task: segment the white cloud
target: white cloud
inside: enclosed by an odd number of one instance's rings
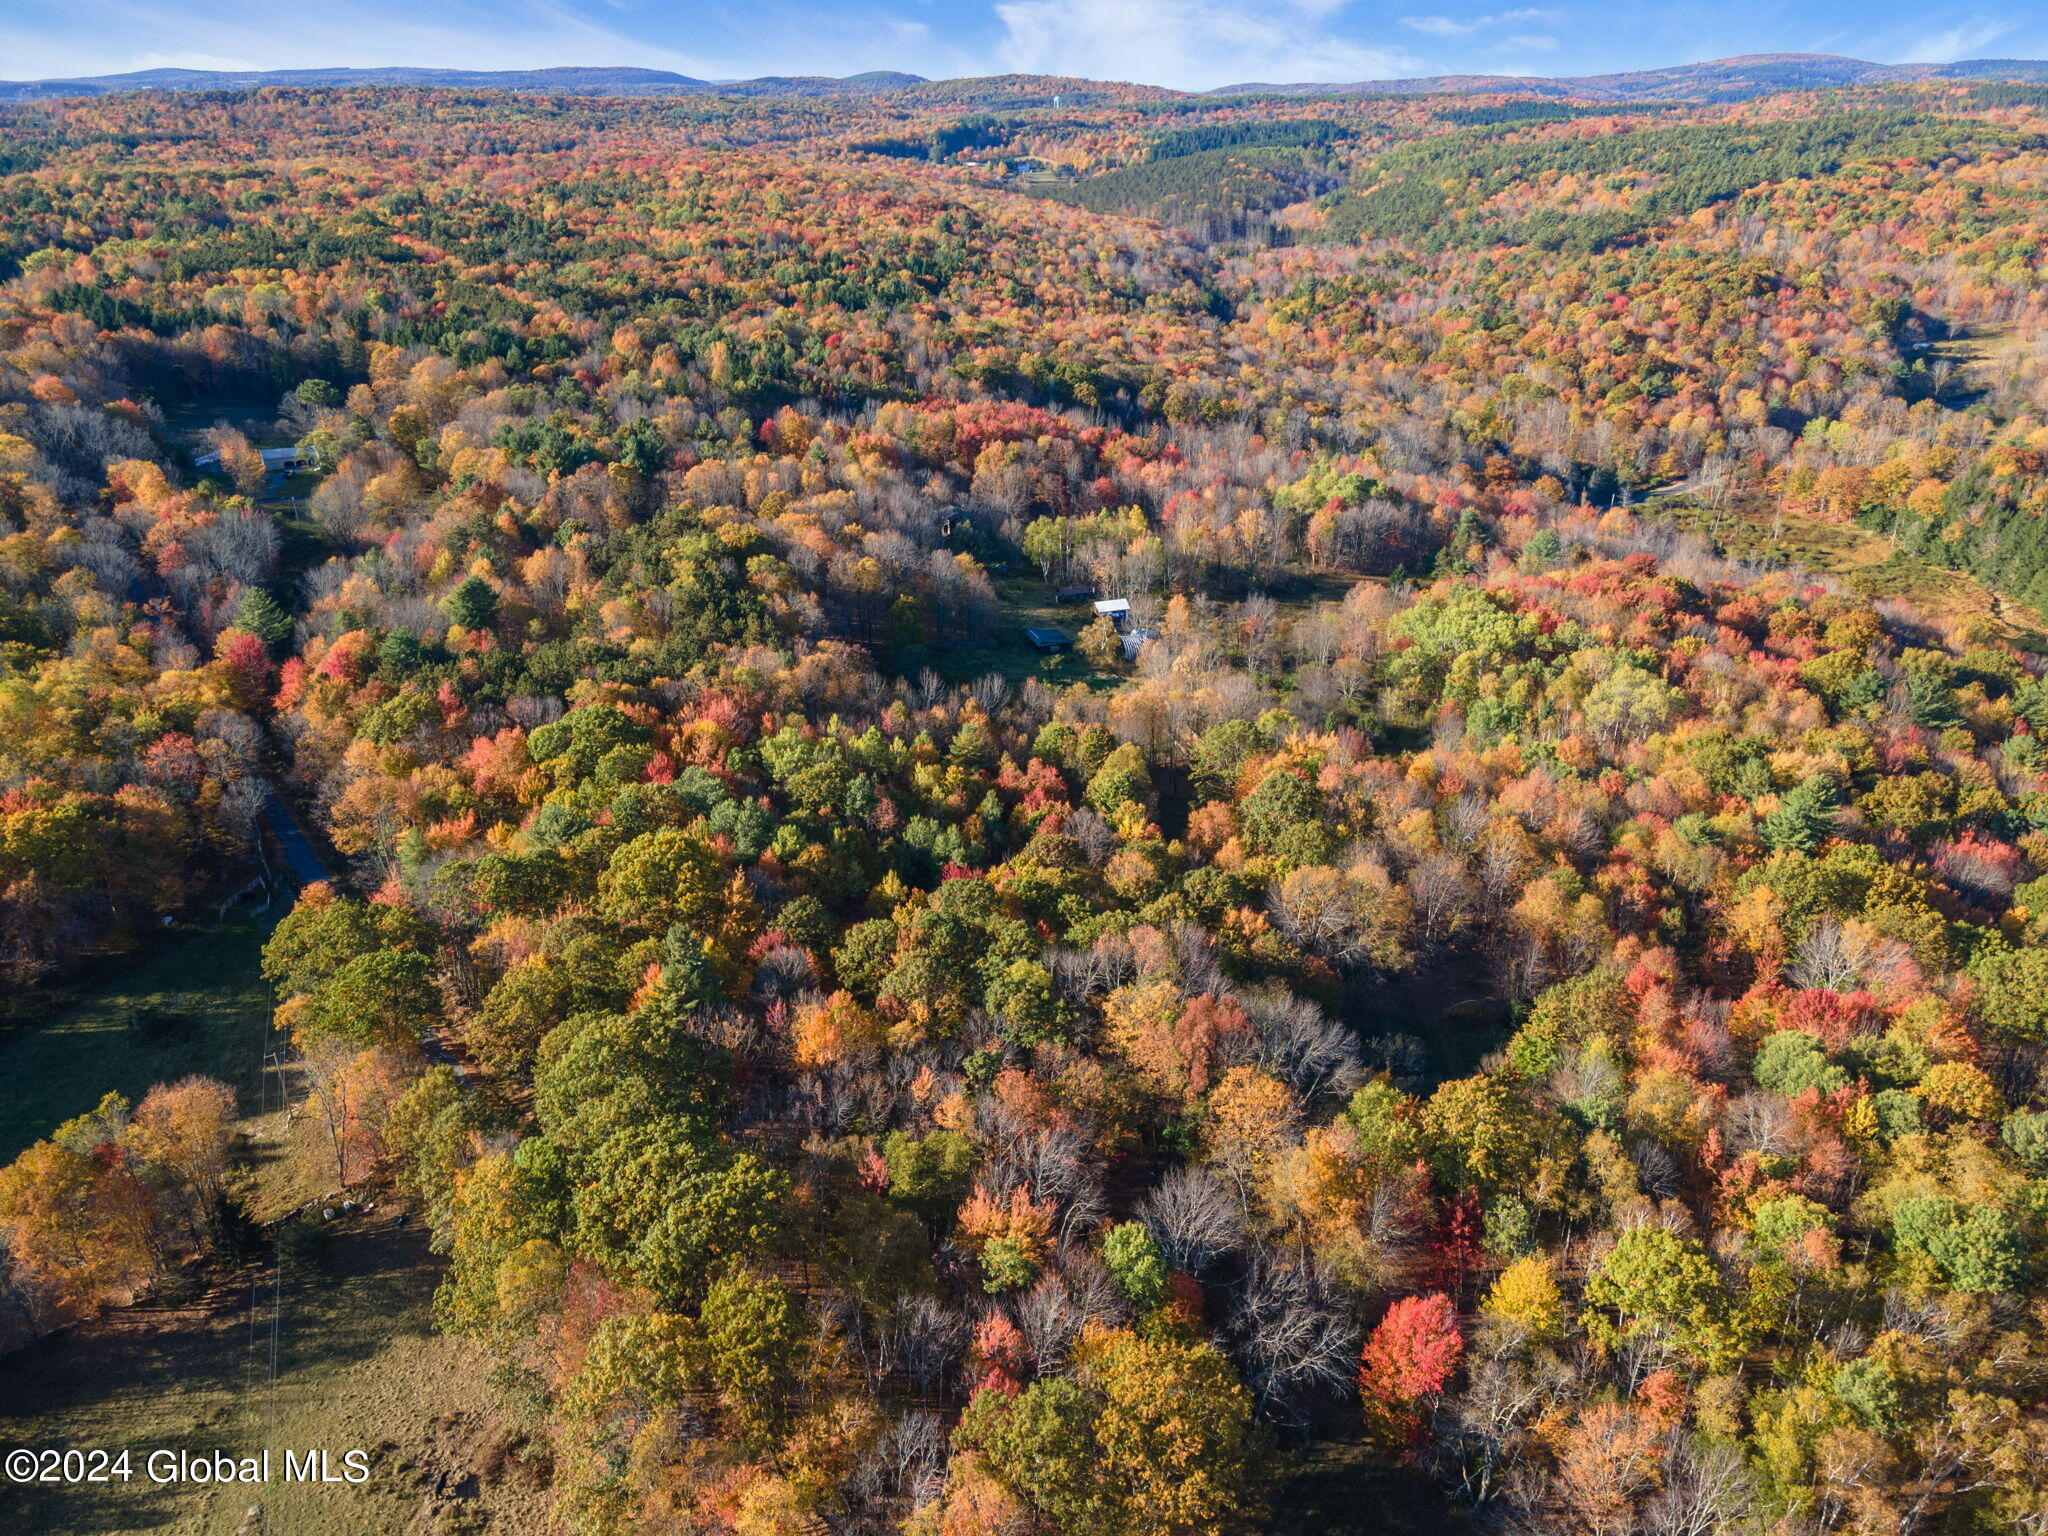
[[[1073,0],[1001,0],[994,8],[1005,30],[996,51],[1003,68],[1013,71],[1148,82],[1195,90],[1246,82],[1343,82],[1416,73],[1420,64],[1398,48],[1367,47],[1331,35],[1324,24],[1343,6],[1340,0]]]
[[[1462,20],[1439,15],[1427,15],[1401,18],[1402,25],[1419,32],[1441,37],[1459,37],[1471,34],[1479,29],[1479,22]]]
[[[1928,62],[1943,63],[1976,56],[1987,45],[2016,30],[2016,23],[2005,19],[1978,16],[1923,38],[1898,52],[1897,62]]]
[[[1416,31],[1444,38],[1461,38],[1502,27],[1554,19],[1557,13],[1546,9],[1524,8],[1466,18],[1457,18],[1439,14],[1400,17],[1402,25]]]

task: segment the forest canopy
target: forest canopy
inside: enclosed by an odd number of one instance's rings
[[[552,1505],[566,1531],[1214,1536],[1301,1528],[1306,1471],[1335,1459],[1362,1491],[1432,1488],[1438,1530],[2025,1534],[2048,1514],[2048,908],[2048,481],[2048,115],[2027,88],[1933,84],[1641,108],[1501,100],[1198,98],[1019,79],[851,97],[598,98],[416,89],[135,93],[0,111],[0,985],[11,1015],[271,878],[280,818],[303,817],[332,878],[285,887],[261,967],[323,1137],[321,1187],[405,1201],[445,1261],[435,1318],[483,1356],[550,1456]],[[49,1126],[0,1176],[0,1343],[13,1348],[227,1261],[236,1207],[234,1090],[190,1077]],[[1785,529],[1845,558],[1839,580],[1783,558]]]

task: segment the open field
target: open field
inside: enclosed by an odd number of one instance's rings
[[[72,1536],[141,1532],[362,1535],[545,1531],[546,1466],[524,1460],[524,1438],[496,1418],[485,1358],[466,1343],[434,1334],[430,1300],[445,1264],[427,1250],[426,1233],[391,1201],[322,1229],[312,1260],[279,1280],[273,1243],[259,1259],[209,1275],[203,1290],[117,1311],[0,1360],[0,1446],[131,1449],[139,1466],[152,1449],[251,1456],[269,1447],[279,1478],[283,1450],[367,1451],[373,1474],[364,1486],[272,1483],[267,1489],[153,1483],[141,1469],[131,1480],[81,1488],[0,1488],[0,1531]],[[263,1065],[273,998],[257,967],[273,915],[242,918],[174,941],[53,1013],[0,1040],[0,1155],[8,1156],[115,1089],[137,1100],[151,1084],[201,1072],[234,1083],[242,1100],[241,1200],[251,1220],[271,1226],[328,1194],[324,1130],[316,1115],[275,1108],[282,1096]]]
[[[1076,639],[1094,616],[1088,601],[1054,602],[1053,588],[1033,575],[1010,575],[994,578],[1000,602],[998,617],[984,643],[930,647],[928,664],[947,682],[962,682],[994,673],[1013,685],[1034,676],[1061,688],[1077,681],[1108,687],[1114,679],[1095,671],[1078,650],[1059,657],[1038,653],[1023,636],[1026,629],[1034,627],[1057,629]]]
[[[1969,405],[2009,375],[2018,356],[2037,344],[2033,337],[2020,334],[2011,324],[1976,325],[1932,343],[1912,355],[1926,360],[1931,370],[1945,364],[1949,366],[1936,399],[1958,408]]]
[[[258,972],[259,951],[270,929],[269,916],[244,915],[169,943],[44,1020],[33,1019],[0,1040],[0,1160],[8,1160],[64,1120],[92,1109],[109,1090],[137,1099],[152,1085],[198,1073],[231,1083],[241,1095],[245,1109],[253,1108],[272,1011],[271,993]]]
[[[545,1531],[546,1463],[527,1459],[525,1438],[495,1414],[483,1356],[466,1343],[433,1333],[429,1305],[441,1268],[417,1224],[391,1227],[391,1206],[336,1229],[315,1270],[274,1290],[270,1268],[251,1265],[184,1306],[131,1308],[0,1361],[0,1445],[227,1451],[239,1457],[271,1447],[275,1473],[286,1448],[368,1451],[372,1476],[361,1487],[273,1484],[267,1489],[151,1485],[145,1477],[92,1489],[0,1489],[0,1529],[50,1536],[105,1536],[133,1531],[202,1536],[261,1531],[272,1536],[336,1536]],[[270,1384],[273,1302],[277,1317],[276,1383]]]
[[[1001,607],[988,636],[980,643],[930,647],[927,663],[947,682],[966,682],[993,672],[1013,685],[1032,675],[1061,688],[1078,681],[1099,689],[1114,687],[1129,674],[1098,672],[1078,650],[1061,657],[1049,657],[1036,651],[1023,636],[1032,627],[1057,629],[1076,639],[1094,618],[1089,600],[1055,601],[1055,586],[1027,572],[1000,575],[993,579]],[[1294,617],[1321,603],[1341,601],[1352,586],[1378,578],[1309,572],[1273,595],[1282,612]]]
[[[1275,1480],[1267,1529],[1275,1533],[1312,1533],[1316,1536],[1462,1536],[1473,1527],[1462,1511],[1450,1503],[1418,1472],[1381,1466],[1356,1443],[1325,1442],[1284,1455]]]
[[[1479,1072],[1486,1058],[1504,1046],[1515,1028],[1508,1000],[1501,995],[1498,979],[1468,959],[1455,956],[1373,985],[1342,1016],[1359,1034],[1370,1058],[1379,1058],[1398,1076],[1428,1086]]]
[[[1890,537],[1857,525],[1792,514],[1718,514],[1682,496],[1661,499],[1654,513],[1713,542],[1732,556],[1783,563],[1838,578],[1864,598],[1893,598],[1909,602],[1931,618],[1950,624],[1974,617],[1989,619],[2010,637],[2048,633],[2040,616],[2000,596],[1966,573],[1933,564],[1904,553]]]
[[[197,446],[203,433],[220,425],[240,431],[257,447],[287,447],[293,439],[279,429],[275,398],[267,402],[210,403],[196,402],[168,406],[164,410],[164,429],[167,436],[186,447]]]

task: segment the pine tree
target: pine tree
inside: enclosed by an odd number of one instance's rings
[[[255,636],[274,652],[290,640],[293,629],[293,619],[263,588],[252,586],[244,590],[236,612],[236,626]]]
[[[1814,775],[1780,798],[1778,806],[1765,817],[1761,830],[1764,841],[1773,849],[1812,853],[1825,842],[1832,827],[1835,811],[1835,790],[1824,776]]]

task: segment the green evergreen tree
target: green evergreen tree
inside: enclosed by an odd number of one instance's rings
[[[495,619],[499,606],[498,596],[489,583],[480,577],[472,575],[455,588],[443,601],[443,610],[452,622],[467,630],[486,629]]]
[[[1782,796],[1777,807],[1765,817],[1760,831],[1764,841],[1774,849],[1813,853],[1825,842],[1833,825],[1836,803],[1834,786],[1823,775],[1812,775]]]
[[[245,589],[236,610],[235,625],[255,636],[274,652],[291,640],[294,620],[264,589],[252,586]]]

